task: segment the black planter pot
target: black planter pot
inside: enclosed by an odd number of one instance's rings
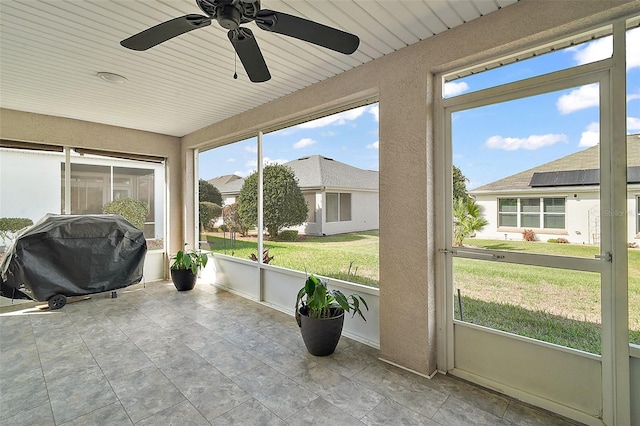
[[[324,356],[331,355],[335,350],[340,339],[344,321],[344,311],[336,316],[328,318],[311,318],[301,311],[299,317],[300,321],[299,324],[303,340],[308,350],[312,355],[319,356]]]
[[[188,291],[193,289],[196,283],[197,278],[197,274],[193,274],[191,270],[172,269],[170,270],[172,280],[175,286],[178,291]]]

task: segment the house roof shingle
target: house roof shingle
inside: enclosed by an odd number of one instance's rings
[[[319,155],[313,155],[304,157],[285,163],[294,173],[302,190],[314,188],[326,188],[352,190],[378,190],[378,178],[379,172],[370,170],[365,170]],[[238,194],[245,180],[238,177],[239,178],[228,182],[217,187],[223,195]],[[213,178],[210,182],[221,178]]]
[[[207,182],[211,184],[217,188],[220,189],[220,187],[224,186],[234,181],[243,179],[241,178],[243,177],[233,174],[229,174],[231,175],[225,175],[213,178],[208,180]]]
[[[599,169],[599,146],[597,145],[530,169],[507,177],[479,187],[469,191],[472,194],[506,191],[531,190],[530,182],[534,173],[569,171],[576,171],[594,169]],[[629,167],[640,166],[640,134],[627,135],[627,154]]]

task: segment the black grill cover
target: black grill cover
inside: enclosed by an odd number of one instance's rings
[[[2,283],[0,295],[10,298],[26,298],[38,301],[47,301],[52,295],[60,294],[69,297],[109,291],[129,286],[141,281],[143,273],[143,266],[147,248],[143,232],[132,225],[120,215],[58,215],[48,214],[35,224],[20,232],[7,251],[0,266],[0,274]]]

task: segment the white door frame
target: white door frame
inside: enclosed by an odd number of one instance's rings
[[[626,215],[622,216],[625,220],[616,220],[618,211],[626,211],[626,116],[625,19],[614,22],[614,53],[612,58],[448,99],[443,99],[443,84],[435,84],[436,106],[434,116],[436,148],[435,177],[435,198],[438,202],[436,219],[437,241],[436,246],[441,253],[436,266],[438,307],[438,369],[443,372],[452,371],[455,367],[452,271],[452,178],[451,113],[458,111],[597,82],[600,88],[600,101],[601,216],[602,222],[601,259],[556,258],[552,256],[510,253],[504,261],[591,271],[601,273],[602,333],[602,420],[609,425],[630,423],[628,318],[627,255],[614,255],[609,262],[607,253],[626,253]],[[505,253],[486,250],[465,250],[457,256],[486,259],[491,256]],[[444,82],[443,75],[438,75],[435,81]]]

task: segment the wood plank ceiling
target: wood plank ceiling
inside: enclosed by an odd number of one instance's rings
[[[335,0],[263,0],[261,7],[296,15],[356,34],[362,41],[355,54],[347,56],[292,38],[260,30],[254,23],[246,24],[255,34],[272,76],[271,81],[256,84],[249,81],[223,29],[214,21],[211,26],[185,34],[144,52],[132,51],[119,46],[122,39],[166,20],[188,14],[203,14],[193,0],[0,0],[0,107],[43,114],[72,118],[177,136],[181,136],[333,76],[516,2],[518,0]],[[108,84],[95,75],[103,70],[127,77],[127,84]],[[232,79],[236,67],[239,79]]]

